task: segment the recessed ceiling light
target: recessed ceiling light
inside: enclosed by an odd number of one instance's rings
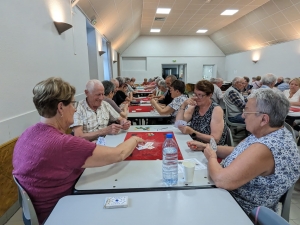
[[[233,15],[239,11],[240,10],[226,10],[219,15]]]
[[[206,33],[208,31],[205,29],[200,29],[195,33]]]
[[[160,29],[151,29],[150,32],[160,32]]]
[[[169,14],[171,10],[170,8],[157,8],[156,14]]]

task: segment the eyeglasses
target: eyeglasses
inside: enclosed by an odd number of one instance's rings
[[[75,109],[77,109],[78,103],[78,101],[71,101],[71,103]]]
[[[203,95],[201,94],[195,94],[195,92],[192,96],[196,98],[199,98],[200,99],[208,95],[205,94]]]
[[[246,112],[243,108],[243,113],[244,115],[249,114],[266,114],[263,112]]]

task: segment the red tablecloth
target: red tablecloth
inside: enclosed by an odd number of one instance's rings
[[[150,98],[142,98],[139,100],[144,101],[150,101]]]
[[[153,110],[152,106],[129,106],[129,112],[135,111],[136,112],[151,112],[149,111]]]
[[[146,141],[144,142],[153,142],[153,149],[140,150],[134,149],[134,150],[131,156],[124,160],[158,160],[156,159],[162,160],[162,147],[164,140],[165,142],[165,137],[167,133],[172,133],[174,132],[127,132],[127,134],[124,140],[124,141],[128,139],[132,136],[136,136],[140,137]],[[178,159],[181,160],[183,159],[182,155],[178,146],[176,139],[173,134],[173,139],[176,142],[178,150]]]
[[[290,110],[294,112],[300,112],[300,108],[290,107]]]

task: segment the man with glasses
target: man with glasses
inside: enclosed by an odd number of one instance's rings
[[[103,101],[104,97],[104,87],[102,83],[98,80],[93,80],[87,81],[85,93],[87,98],[81,101],[80,101],[76,111],[74,115],[74,123],[69,127],[73,128],[74,134],[75,135],[86,139],[92,141],[96,140],[98,137],[107,135],[108,134],[116,134],[122,129],[126,130],[130,128],[131,123],[125,119],[120,116],[109,103]],[[114,123],[108,126],[109,122],[113,122],[114,121],[118,122],[119,124]]]
[[[241,91],[243,90],[244,86],[244,78],[242,77],[235,77],[232,82],[232,86],[227,89],[223,97],[224,103],[226,104],[228,112],[228,120],[234,123],[245,123],[244,119],[242,116],[242,111],[244,108],[247,102],[247,98],[242,95]]]

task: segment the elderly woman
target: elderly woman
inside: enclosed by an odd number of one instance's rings
[[[283,92],[285,96],[286,96],[289,101],[291,106],[300,106],[300,78],[295,78],[291,80],[289,84],[290,89]]]
[[[105,96],[103,100],[107,102],[114,108],[116,112],[120,114],[120,116],[126,119],[127,119],[128,111],[128,104],[121,104],[119,108],[118,106],[112,99],[116,91],[116,88],[113,82],[105,80],[107,81],[103,81],[102,83],[104,87],[104,94]]]
[[[173,98],[172,102],[165,107],[163,108],[153,99],[151,99],[150,103],[157,111],[160,115],[170,115],[171,113],[171,123],[174,123],[176,116],[177,113],[179,109],[182,104],[187,98],[185,94],[184,95],[185,87],[185,83],[179,80],[175,80],[171,85],[170,89],[171,97]]]
[[[116,79],[119,83],[119,88],[113,97],[113,99],[118,106],[119,106],[126,101],[126,102],[130,102],[132,99],[133,98],[132,95],[128,96],[127,96],[126,92],[127,94],[128,87],[126,83],[124,83],[124,79],[121,77],[117,77]]]
[[[82,138],[66,134],[65,132],[73,122],[73,118],[78,102],[74,100],[75,88],[68,83],[59,78],[52,77],[37,84],[33,90],[33,101],[37,110],[41,117],[40,122],[28,128],[19,138],[14,148],[13,161],[13,174],[30,196],[37,214],[40,225],[47,218],[60,198],[71,194],[74,184],[85,168],[103,166],[121,161],[128,157],[137,145],[137,144],[143,140],[135,136],[113,148],[104,146],[97,145]],[[26,219],[29,216],[25,215]]]
[[[216,142],[220,145],[225,145],[226,136],[227,132],[226,127],[224,120],[224,114],[222,108],[211,100],[212,95],[214,91],[214,87],[212,83],[205,80],[203,80],[198,82],[195,86],[194,92],[194,96],[184,101],[177,115],[176,120],[183,120],[187,122],[191,122],[189,126],[178,126],[182,133],[191,135],[192,138],[207,143],[209,142],[211,138],[214,138]],[[204,150],[205,144],[199,145],[196,149],[200,150]],[[189,105],[188,109],[184,109]]]
[[[210,176],[217,187],[229,190],[247,214],[253,209],[258,206],[265,206],[275,211],[280,198],[297,180],[300,174],[300,156],[295,142],[292,135],[284,126],[284,120],[289,110],[289,102],[281,92],[275,92],[270,89],[261,89],[247,97],[248,101],[244,110],[243,115],[245,119],[246,129],[252,134],[248,137],[236,147],[222,146],[218,146],[217,152],[213,151],[208,144],[204,150],[204,154],[208,161],[208,169]],[[217,156],[224,159],[221,165],[217,162]],[[187,144],[192,145],[203,145],[194,141]]]

